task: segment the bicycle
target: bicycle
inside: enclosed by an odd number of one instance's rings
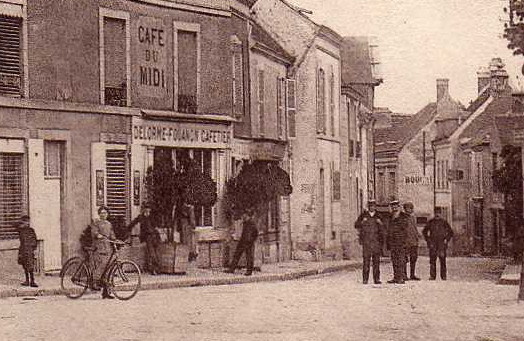
[[[141,273],[137,264],[132,261],[118,258],[118,249],[129,244],[119,240],[108,240],[112,246],[112,252],[103,272],[102,277],[105,281],[108,291],[121,300],[128,300],[134,297],[140,288],[141,282]],[[94,265],[92,261],[92,254],[94,249],[87,249],[89,255],[85,258],[77,256],[73,257],[66,261],[60,273],[62,291],[68,298],[75,299],[79,298],[90,288],[94,290],[95,279],[93,277],[94,269]]]

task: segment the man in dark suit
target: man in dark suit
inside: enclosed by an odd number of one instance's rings
[[[365,210],[358,218],[355,223],[355,227],[358,232],[359,242],[362,246],[363,258],[363,269],[362,267],[363,284],[367,284],[369,277],[371,261],[372,261],[373,271],[373,279],[375,284],[380,284],[380,257],[382,252],[382,248],[385,237],[385,229],[383,224],[376,211],[376,204],[374,200],[368,200],[368,210]]]
[[[439,258],[440,266],[440,275],[442,280],[447,280],[446,255],[447,247],[449,242],[453,236],[453,232],[450,226],[442,216],[442,212],[439,208],[435,208],[435,217],[429,221],[423,229],[422,233],[428,245],[430,261],[430,280],[436,280],[436,259]]]
[[[234,273],[234,272],[243,253],[246,255],[247,270],[245,274],[247,276],[253,275],[252,274],[254,266],[254,252],[255,242],[258,237],[258,232],[254,218],[254,209],[248,209],[244,215],[242,233],[238,244],[231,262],[229,265],[229,269],[224,272],[230,273]]]
[[[160,273],[158,249],[160,242],[160,235],[154,224],[154,220],[151,214],[151,208],[148,204],[144,204],[140,215],[135,218],[128,226],[129,230],[137,224],[140,223],[140,236],[139,234],[140,241],[146,243],[146,268],[152,275],[156,275]]]
[[[394,278],[387,283],[391,283],[404,284],[405,282],[404,276],[405,264],[405,246],[407,234],[408,217],[405,213],[401,211],[399,200],[394,200],[390,202],[391,214],[388,225],[387,236],[387,246],[390,251],[390,255],[393,268]]]

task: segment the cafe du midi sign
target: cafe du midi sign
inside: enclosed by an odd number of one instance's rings
[[[168,34],[161,19],[141,16],[138,20],[135,33],[137,41],[138,79],[138,85],[142,94],[157,98],[165,97],[167,90],[167,62]]]
[[[139,119],[134,119],[132,131],[133,143],[155,146],[198,148],[212,148],[219,149],[230,148],[231,140],[231,131],[229,127],[216,124],[204,124],[180,122],[150,121]]]

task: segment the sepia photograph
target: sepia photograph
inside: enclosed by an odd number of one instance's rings
[[[524,0],[0,0],[0,341],[120,341],[163,340],[212,341],[524,341]]]

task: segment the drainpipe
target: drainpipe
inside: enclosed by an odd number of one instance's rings
[[[435,214],[436,202],[436,163],[437,165],[436,158],[436,151],[434,143],[434,141],[431,142],[431,143],[433,154],[433,214]]]

